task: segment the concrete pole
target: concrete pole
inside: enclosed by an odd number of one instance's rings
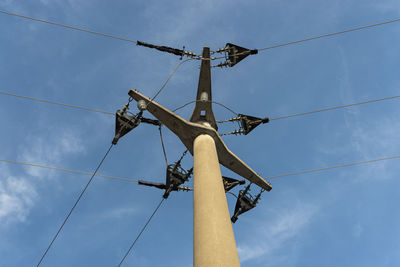
[[[211,136],[203,134],[198,136],[194,141],[194,234],[194,267],[240,267],[240,263],[231,222],[218,159],[215,143]]]

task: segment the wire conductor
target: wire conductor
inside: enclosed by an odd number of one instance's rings
[[[88,187],[92,181],[95,175],[101,166],[108,155],[113,146],[112,144],[108,149],[107,151],[98,165],[95,171],[81,192],[79,196],[71,209],[61,225],[42,256],[37,265],[37,267],[40,266],[40,265],[50,249],[57,238],[59,234],[68,220],[74,210],[82,197],[86,191]]]
[[[302,171],[289,173],[285,174],[278,175],[266,177],[266,179],[270,179],[284,177],[289,176],[296,175],[321,171],[338,168],[351,166],[358,165],[366,164],[375,162],[387,160],[400,158],[400,154],[399,156],[386,157],[377,159],[363,161],[350,163],[338,165],[327,167],[309,170]]]
[[[156,213],[160,207],[164,200],[164,198],[163,197],[152,214],[149,218],[144,226],[136,238],[131,245],[118,265],[118,267],[120,267],[132,249],[144,231]]]
[[[100,177],[117,180],[129,182],[133,182],[137,183],[139,181],[132,179],[128,178],[124,178],[118,177],[92,173],[67,169],[49,166],[36,164],[23,162],[9,160],[1,159],[0,160],[2,162],[17,164],[22,165],[47,169],[59,171],[68,172],[77,174],[92,175],[94,174],[94,176]]]
[[[75,27],[59,23],[53,22],[46,20],[35,18],[19,14],[9,12],[2,10],[0,10],[0,14],[1,13],[13,16],[30,20],[44,23],[57,26],[74,30],[88,33],[105,37],[124,41],[132,43],[137,44],[137,41],[132,40],[114,35],[106,34],[94,31],[82,28]]]

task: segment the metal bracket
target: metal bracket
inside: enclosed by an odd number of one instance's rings
[[[231,191],[230,190],[238,185],[242,185],[245,184],[245,180],[239,180],[228,177],[222,176],[223,180],[223,181],[224,186],[225,192]]]
[[[130,90],[129,95],[137,101],[143,100],[146,105],[147,110],[151,113],[164,125],[177,135],[188,150],[193,156],[193,142],[196,137],[202,134],[210,135],[215,140],[219,163],[244,178],[268,191],[272,190],[272,186],[228,149],[218,133],[215,129],[198,123],[189,122],[154,101],[152,101],[148,98],[135,90]]]
[[[168,165],[166,172],[166,185],[165,192],[163,196],[163,198],[167,199],[171,191],[177,191],[181,185],[182,184],[186,182],[190,177],[192,175],[193,169],[186,171],[180,166],[180,162],[176,162],[178,163]]]
[[[226,48],[219,49],[215,52],[220,53],[225,53],[225,55],[226,61],[212,67],[232,67],[238,63],[249,55],[257,54],[259,50],[255,49],[251,50],[231,43],[227,43],[225,47]]]
[[[143,111],[142,109],[138,114],[134,115],[128,115],[129,104],[131,100],[124,106],[124,107],[121,111],[121,109],[116,112],[116,120],[115,135],[112,141],[112,145],[116,145],[118,141],[121,137],[125,135],[135,128],[142,122],[158,126],[160,125],[160,121],[142,117]]]
[[[254,199],[249,193],[251,184],[250,184],[243,190],[239,191],[239,195],[236,202],[234,214],[231,218],[231,220],[234,224],[237,220],[239,215],[240,215],[254,208],[258,202],[261,196],[262,192],[260,192]]]
[[[212,109],[211,79],[210,56],[210,47],[203,47],[203,58],[207,59],[209,60],[202,60],[199,78],[198,88],[196,100],[196,104],[192,114],[190,118],[190,122],[199,123],[204,122],[208,122],[216,131],[218,128]]]
[[[141,121],[140,119],[142,115],[142,112],[139,112],[137,115],[133,116],[128,115],[126,111],[127,107],[126,105],[125,108],[116,112],[116,122],[115,135],[112,141],[112,145],[116,145],[119,139],[126,134],[135,128],[139,125]]]
[[[223,135],[232,135],[242,134],[246,135],[248,134],[258,126],[258,125],[267,123],[270,121],[269,118],[260,118],[248,115],[240,114],[237,115],[239,116],[222,122],[231,121],[231,122],[235,121],[239,121],[240,123],[240,129],[229,133],[220,134]]]

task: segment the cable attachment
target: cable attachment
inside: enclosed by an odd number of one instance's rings
[[[225,133],[220,134],[220,136],[233,135],[244,134],[244,131],[242,130],[236,130],[231,132]]]
[[[142,111],[137,114],[132,116],[128,115],[129,103],[131,102],[128,102],[128,103],[124,105],[123,109],[117,110],[116,115],[116,120],[115,135],[112,141],[112,145],[116,145],[119,139],[135,128],[140,124],[140,116],[141,118],[143,112]]]
[[[147,181],[139,180],[137,184],[146,186],[155,187],[164,190],[166,189],[166,184],[162,183],[149,182]],[[185,186],[180,186],[175,189],[177,190],[173,189],[172,191],[184,191],[186,192],[193,191],[193,189]]]
[[[217,65],[211,67],[215,68],[219,67],[222,68],[227,67],[231,67],[230,64],[230,62],[228,61],[224,61],[226,62],[222,62]]]
[[[183,169],[180,164],[180,161],[176,162],[176,163],[168,165],[166,173],[166,185],[165,192],[163,196],[163,198],[167,199],[171,191],[178,191],[182,184],[186,182],[189,179],[193,172],[193,168],[192,168],[188,170]]]
[[[134,99],[130,97],[128,103],[124,105],[123,109],[117,110],[116,115],[116,120],[115,135],[112,141],[112,145],[116,145],[119,139],[135,128],[142,122],[158,126],[161,123],[157,120],[149,119],[150,118],[145,118],[142,116],[143,112],[143,110],[142,110],[138,113],[136,115],[129,112],[129,106],[130,102]]]
[[[224,188],[226,193],[227,192],[230,191],[230,190],[238,185],[242,185],[245,184],[245,180],[239,180],[228,177],[222,176]]]
[[[138,183],[142,185],[150,186],[165,190],[163,197],[165,199],[167,199],[169,195],[172,191],[192,191],[190,187],[180,186],[189,179],[193,172],[193,168],[186,170],[181,167],[181,162],[185,155],[187,154],[188,150],[186,150],[182,155],[178,161],[174,163],[167,166],[166,175],[166,183],[156,183],[139,180]]]
[[[237,115],[239,116],[223,121],[218,121],[219,123],[226,122],[231,122],[238,121],[240,129],[232,132],[228,133],[221,134],[221,136],[228,135],[234,135],[241,134],[246,135],[248,134],[258,126],[258,125],[267,123],[270,121],[269,118],[260,118],[248,115],[240,114]]]
[[[238,63],[249,55],[253,55],[258,53],[258,50],[256,49],[251,50],[231,43],[227,43],[225,47],[217,50],[216,53],[224,53],[226,61],[212,67],[232,67]]]
[[[147,43],[139,41],[137,41],[137,45],[155,49],[160,51],[170,53],[181,57],[179,58],[181,59],[185,56],[192,58],[197,56],[194,52],[186,51],[184,45],[182,50],[180,49],[173,48],[166,46],[160,46]]]
[[[234,215],[231,218],[231,220],[234,224],[237,220],[239,215],[240,215],[254,208],[257,204],[260,199],[261,195],[264,191],[265,190],[261,190],[259,194],[255,197],[253,196],[249,193],[251,184],[250,184],[244,189],[246,190],[240,190],[239,193],[235,207]]]

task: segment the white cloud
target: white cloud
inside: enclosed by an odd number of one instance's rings
[[[78,133],[71,130],[66,130],[66,131],[53,134],[51,138],[39,136],[31,137],[27,137],[25,145],[22,147],[19,159],[24,162],[44,164],[47,165],[53,165],[62,161],[65,157],[70,155],[84,152],[85,150]],[[32,167],[27,167],[27,172],[30,176],[42,178],[47,176],[46,175],[50,171]]]
[[[384,1],[372,1],[369,5],[376,9],[385,12],[392,12],[399,13],[400,15],[400,6],[399,1],[395,0],[388,0]]]
[[[153,41],[164,42],[167,40],[180,40],[187,39],[187,37],[197,31],[204,26],[204,22],[214,17],[219,16],[225,6],[226,1],[197,0],[195,1],[185,1],[181,2],[177,13],[166,13],[166,10],[158,5],[148,6],[144,12],[145,16],[149,18],[151,22],[150,27],[154,27],[156,29],[155,34]],[[159,18],[163,20],[163,23],[154,18]],[[165,26],[160,29],[160,24]],[[206,29],[209,31],[213,31],[213,29]],[[220,38],[221,36],[216,37]]]
[[[361,153],[365,155],[365,158],[378,153],[380,154],[383,152],[391,155],[399,151],[400,145],[400,140],[398,137],[398,133],[400,129],[400,122],[394,118],[391,119],[383,118],[381,120],[370,123],[365,126],[359,126],[355,128],[352,134],[352,142],[354,147]]]
[[[277,259],[272,260],[274,253],[278,252],[286,243],[296,238],[307,226],[310,222],[318,207],[311,205],[301,205],[292,210],[283,213],[272,223],[270,227],[266,228],[264,224],[257,229],[257,234],[253,234],[256,238],[245,244],[239,244],[238,249],[241,261],[242,262],[259,258],[260,257],[268,257],[270,263],[276,261]]]
[[[111,210],[104,213],[103,213],[101,217],[107,219],[125,219],[129,216],[131,216],[136,213],[137,213],[137,209],[136,208],[128,207],[122,207],[120,208],[114,208]]]
[[[354,225],[353,230],[353,235],[358,238],[359,237],[361,236],[364,230],[364,229],[360,223],[356,223],[358,224]]]
[[[3,167],[0,172],[3,176],[0,182],[0,225],[5,226],[12,222],[25,222],[31,209],[37,200],[38,196],[35,183],[39,182],[43,182],[43,179],[38,180],[33,178],[47,178],[50,174],[54,176],[54,172],[34,167],[29,167],[25,169],[26,174],[21,178],[21,174],[15,175],[11,174],[7,168]],[[19,160],[31,163],[40,163],[48,165],[55,164],[64,160],[68,156],[84,152],[85,148],[81,142],[78,134],[70,130],[67,130],[57,134],[52,134],[51,139],[44,136],[34,137],[28,137],[24,140],[19,157]]]
[[[400,112],[399,107],[392,104],[399,100],[395,99],[383,102],[374,103],[348,108],[342,111],[344,118],[344,127],[338,126],[335,131],[331,133],[332,138],[325,143],[321,144],[319,151],[329,156],[333,156],[340,159],[336,163],[355,162],[399,155],[400,147],[400,138],[398,138],[398,133],[400,129],[400,123],[398,119]],[[396,159],[363,165],[361,169],[356,167],[348,169],[353,172],[351,177],[353,181],[358,182],[365,181],[365,179],[390,179],[396,177],[397,170],[393,169],[393,163]],[[342,66],[343,72],[341,78],[340,94],[343,104],[354,103],[366,99],[379,98],[375,96],[372,97],[359,92],[355,89],[352,81],[347,59],[341,49],[342,59]],[[396,89],[391,90],[387,89],[388,93],[379,96],[386,96],[393,95],[392,91],[396,93]],[[386,110],[383,112],[377,112],[381,108]],[[323,157],[318,160],[322,161]]]
[[[40,2],[44,5],[48,5],[49,4],[49,0],[40,0]]]
[[[33,205],[37,197],[37,193],[33,185],[25,179],[8,176],[7,178],[0,182],[0,226],[4,226],[10,223],[15,222],[24,222],[29,213],[30,209]]]

